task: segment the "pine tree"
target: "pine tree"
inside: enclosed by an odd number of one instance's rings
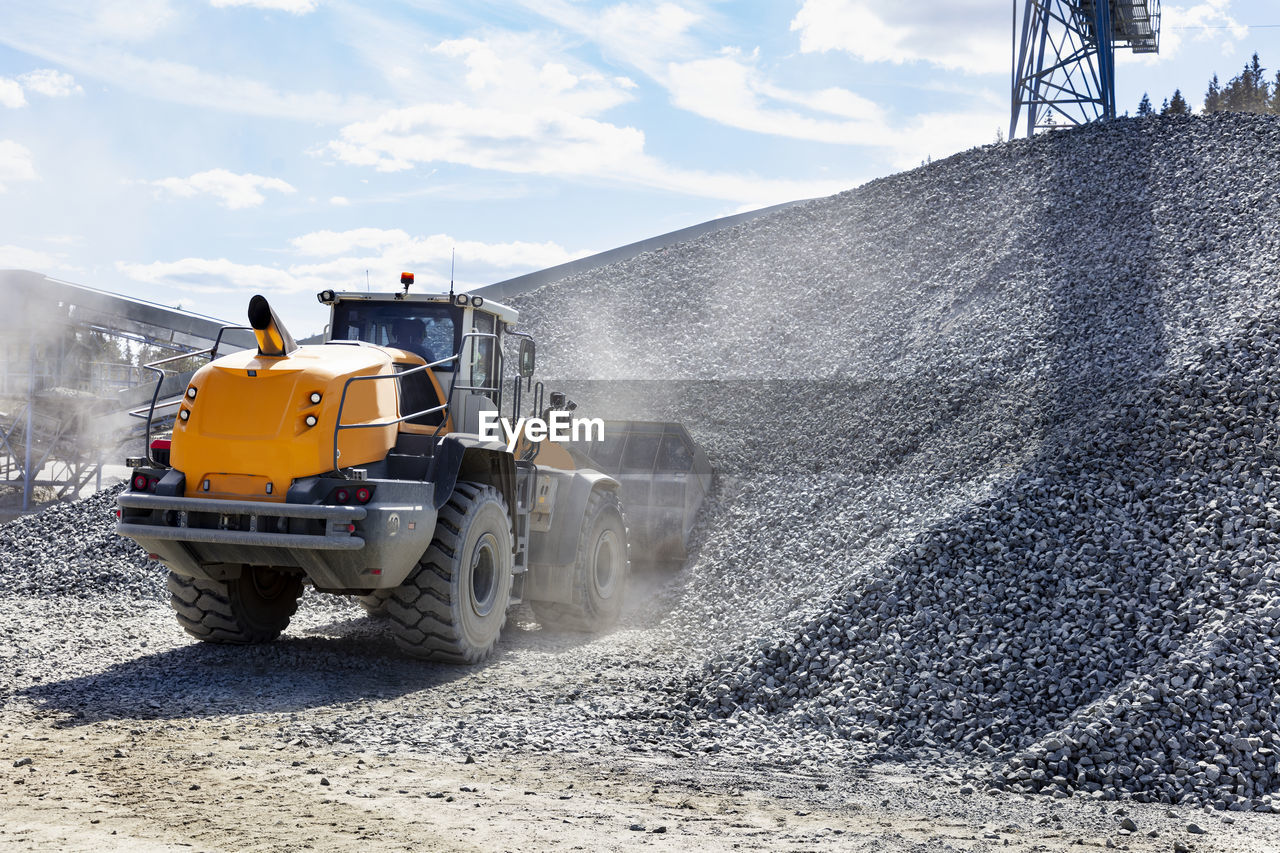
[[[1272,92],[1272,96],[1270,106],[1270,111],[1275,114],[1280,114],[1280,71],[1278,71],[1276,77],[1276,81],[1273,85]]]
[[[1203,110],[1206,114],[1219,112],[1223,109],[1221,88],[1217,74],[1215,73],[1209,85],[1206,95]]]
[[[1144,93],[1137,109],[1137,117],[1145,117],[1153,115],[1154,111],[1151,103],[1148,94]]]
[[[1265,70],[1261,65],[1259,56],[1255,51],[1250,62],[1245,65],[1240,74],[1230,80],[1221,92],[1220,109],[1231,112],[1254,113],[1270,111],[1270,87],[1264,76]]]
[[[1190,108],[1179,89],[1175,89],[1173,96],[1166,102],[1166,106],[1162,113],[1163,115],[1176,116],[1185,116],[1190,115]]]
[[[1265,70],[1260,63],[1259,54],[1255,52],[1248,67],[1248,80],[1250,85],[1248,93],[1248,112],[1267,112],[1270,106],[1269,87],[1264,75]]]

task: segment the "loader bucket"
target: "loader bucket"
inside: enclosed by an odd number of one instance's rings
[[[604,442],[577,441],[571,448],[586,457],[594,467],[618,480],[622,488],[622,500],[631,539],[631,555],[634,562],[683,561],[687,556],[689,538],[699,510],[712,485],[713,469],[706,455],[681,424],[649,421],[605,421]]]

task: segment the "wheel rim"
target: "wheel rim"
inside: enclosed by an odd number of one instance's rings
[[[596,542],[593,569],[593,578],[596,591],[600,598],[608,598],[612,596],[618,575],[617,557],[620,552],[618,539],[613,531],[607,529]]]
[[[498,588],[497,560],[497,539],[492,533],[485,533],[478,541],[473,552],[470,569],[470,595],[472,609],[477,616],[484,617],[490,613],[496,601]]]
[[[284,573],[259,569],[250,572],[253,589],[260,599],[267,601],[271,601],[281,596],[284,592],[288,579]]]

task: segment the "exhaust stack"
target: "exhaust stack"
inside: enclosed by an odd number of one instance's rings
[[[259,356],[267,357],[285,357],[298,349],[298,345],[271,308],[267,300],[262,295],[254,295],[250,301],[248,308],[248,319],[257,339]]]

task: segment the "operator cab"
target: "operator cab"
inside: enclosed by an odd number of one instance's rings
[[[478,432],[480,411],[498,411],[502,403],[502,343],[504,334],[517,322],[518,312],[510,307],[467,294],[366,293],[323,291],[317,297],[332,310],[325,342],[357,341],[402,350],[430,365],[446,395],[452,392],[449,402],[457,431]],[[404,379],[402,409],[405,413],[430,408],[420,403],[436,396],[425,373]],[[437,413],[409,422],[422,426],[438,426],[442,416]],[[399,366],[406,370],[419,365],[415,358]]]

